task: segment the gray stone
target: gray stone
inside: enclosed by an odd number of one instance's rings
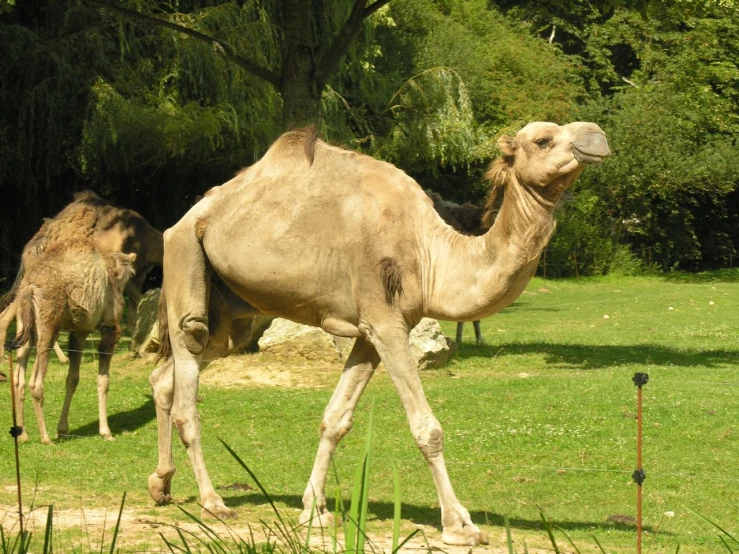
[[[141,357],[149,357],[156,353],[159,347],[159,331],[157,319],[159,301],[161,292],[159,288],[148,290],[145,294],[144,294],[137,308],[137,317],[135,329],[131,341],[131,349],[137,355]]]
[[[285,358],[342,362],[346,361],[354,344],[354,339],[333,336],[318,328],[299,324],[279,318],[273,321],[271,326],[266,330],[259,341],[260,352]],[[429,318],[425,318],[411,331],[410,340],[411,351],[420,370],[433,369],[444,366],[449,360],[454,341],[444,335],[437,321]]]
[[[423,370],[436,369],[442,367],[448,363],[454,344],[452,340],[443,333],[439,324],[435,319],[427,318],[423,318],[412,331],[410,335],[410,341],[411,351],[416,362],[419,370]]]
[[[345,341],[349,340],[353,345],[353,339],[342,339],[331,335],[319,328],[300,324],[281,318],[275,318],[258,342],[260,352],[277,356],[284,358],[334,362],[343,360],[347,349],[347,345]]]

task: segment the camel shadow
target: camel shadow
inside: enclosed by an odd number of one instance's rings
[[[403,503],[401,509],[402,519],[410,521],[416,524],[434,527],[441,531],[441,509]],[[586,530],[590,531],[595,528],[602,531],[620,530],[634,532],[635,525],[606,521],[549,522],[565,530]],[[269,502],[261,493],[256,492],[225,498],[226,504],[233,508],[246,505],[265,505]],[[384,521],[393,521],[395,507],[392,502],[369,501],[368,506],[370,514],[377,520]],[[484,523],[500,527],[504,526],[504,515],[492,512],[476,511],[469,511],[473,521],[478,524]],[[284,505],[289,508],[302,509],[303,505],[301,496],[295,495],[269,495],[273,502]],[[509,519],[512,528],[544,531],[541,519],[530,520],[519,518]],[[643,526],[644,530],[652,532],[652,526]],[[345,504],[348,510],[349,499],[344,499]],[[330,498],[329,502],[332,507],[334,499]]]
[[[463,343],[454,353],[455,358],[462,360],[483,357],[489,358],[529,354],[543,354],[545,362],[560,369],[577,369],[590,370],[623,365],[639,365],[643,364],[666,365],[681,367],[714,367],[731,363],[736,359],[737,350],[702,350],[678,349],[655,344],[621,345],[597,345],[563,344],[542,342],[522,343],[513,343],[481,344]]]
[[[108,422],[111,431],[114,436],[139,429],[154,419],[156,415],[154,402],[152,396],[147,396],[145,402],[139,406],[133,409],[109,415]],[[99,430],[98,421],[97,419],[70,432],[70,435],[86,437],[89,436],[97,436]]]

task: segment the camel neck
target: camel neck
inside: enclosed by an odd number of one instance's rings
[[[555,228],[553,213],[558,199],[550,196],[551,191],[526,186],[516,182],[509,182],[500,210],[491,229],[482,237],[466,237],[448,229],[444,239],[434,247],[444,252],[432,253],[429,259],[438,261],[426,281],[429,285],[427,293],[427,313],[432,317],[456,321],[467,321],[489,316],[508,306],[520,295],[535,272],[541,254]]]

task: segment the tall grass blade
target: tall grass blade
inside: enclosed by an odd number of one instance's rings
[[[111,543],[110,554],[114,554],[115,550],[115,547],[120,528],[121,519],[126,497],[126,492],[124,492],[122,498],[116,523],[114,529],[112,541]]]
[[[395,463],[393,463],[393,468],[394,502],[393,536],[392,541],[392,553],[397,552],[400,532],[401,514],[401,508],[402,508],[399,477],[397,467]]]
[[[345,524],[345,547],[348,554],[357,553],[357,539],[359,524],[359,509],[362,493],[362,488],[364,481],[364,471],[366,467],[367,457],[365,453],[361,464],[357,466],[355,473],[350,510],[348,517],[349,521]]]
[[[727,531],[721,527],[716,523],[708,518],[694,511],[689,508],[685,507],[686,510],[707,522],[720,531],[736,543],[739,544],[739,540],[733,536]]]
[[[51,554],[53,549],[52,545],[53,535],[52,537],[53,529],[53,504],[49,504],[48,509],[47,520],[45,528],[45,533],[43,549],[43,554]]]
[[[286,527],[283,519],[271,497],[256,476],[234,450],[220,438],[218,439],[221,443],[243,468],[244,468],[267,499],[281,524]]]
[[[591,535],[593,538],[599,549],[602,554],[606,554],[605,550],[604,549],[600,543],[595,535]],[[679,544],[678,546],[678,552],[679,550]]]
[[[513,548],[513,544],[511,532],[509,519],[507,515],[504,515],[504,524],[506,529],[507,543],[508,550],[509,554],[515,554]]]
[[[678,544],[676,550],[675,554],[679,554],[680,548],[680,544]]]
[[[367,434],[365,446],[365,466],[363,470],[362,495],[360,508],[359,525],[357,540],[357,554],[363,553],[365,544],[368,512],[369,481],[371,449],[371,445],[373,430],[373,419],[375,402],[373,398],[372,406],[370,410]]]
[[[577,554],[581,554],[581,552],[566,532],[565,530],[560,527],[557,527],[558,530],[563,533],[566,538],[571,545],[574,549]]]
[[[730,553],[728,554],[734,554],[734,552],[730,547],[726,541],[723,537],[724,536],[719,535],[719,538],[728,552]]]
[[[539,505],[538,507],[541,519],[547,532],[550,541],[556,554],[561,554],[558,546],[555,539],[551,526],[547,520],[544,515],[543,509]]]
[[[398,551],[416,535],[422,532],[422,530],[418,529],[416,529],[408,535],[398,546],[396,551]],[[426,534],[422,535],[426,541],[427,547],[427,551],[430,552],[431,548],[427,540],[426,539],[425,535]]]
[[[316,510],[317,500],[315,496],[314,496],[311,507],[310,518],[308,522],[307,531],[305,539],[305,551],[309,553],[310,547],[310,540],[313,523],[313,518],[315,514]]]

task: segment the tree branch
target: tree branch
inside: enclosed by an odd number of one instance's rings
[[[316,88],[319,93],[323,90],[329,78],[333,73],[361,28],[362,21],[390,2],[390,0],[378,0],[366,7],[367,0],[355,0],[349,17],[344,25],[339,32],[333,43],[323,54],[316,70],[315,81],[316,79]]]
[[[213,37],[181,25],[176,24],[160,18],[143,14],[98,0],[88,0],[89,3],[139,21],[152,24],[182,33],[212,45],[218,54],[255,76],[271,84],[280,92],[281,86],[281,80],[279,75],[251,61],[235,52],[228,44]]]

